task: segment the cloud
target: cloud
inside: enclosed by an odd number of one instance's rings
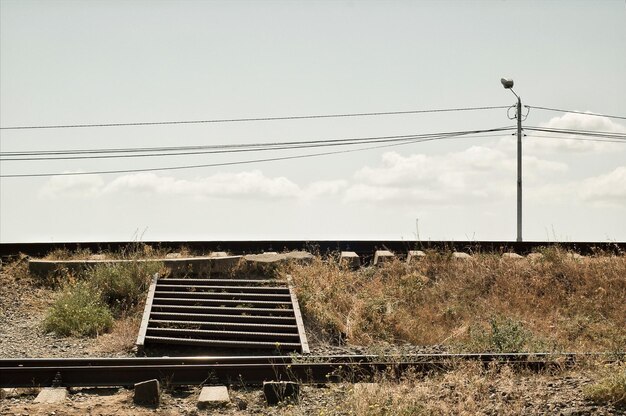
[[[144,173],[121,176],[104,187],[103,193],[129,192],[168,195],[185,195],[199,197],[238,198],[246,197],[253,198],[266,198],[277,199],[297,197],[301,191],[298,185],[284,177],[277,177],[271,178],[264,175],[260,170],[235,173],[218,173],[207,177],[190,180],[157,175],[153,173]]]
[[[526,130],[524,134],[528,135],[524,139],[523,150],[525,154],[530,153],[537,153],[544,154],[548,152],[605,152],[618,148],[619,144],[586,140],[594,138],[590,137],[551,133],[537,132]],[[626,127],[605,117],[595,116],[573,113],[567,113],[562,116],[552,118],[546,123],[542,123],[538,126],[542,128],[559,129],[582,130],[602,132],[617,133],[623,134],[626,133]],[[502,139],[500,148],[505,147],[510,148],[516,141],[516,137],[507,137]]]
[[[347,186],[347,182],[342,180],[312,182],[303,188],[285,177],[268,177],[258,170],[233,173],[217,173],[209,176],[192,179],[179,179],[168,176],[161,176],[154,173],[142,173],[120,176],[107,183],[99,176],[70,176],[54,177],[49,180],[41,191],[43,197],[66,196],[89,198],[122,193],[174,196],[182,196],[238,199],[242,198],[259,199],[298,199],[309,200],[326,195],[335,195]]]
[[[40,190],[39,195],[42,197],[52,199],[59,197],[64,197],[79,198],[83,197],[90,198],[98,195],[105,181],[98,175],[78,175],[76,176],[54,176],[50,178],[44,187]]]
[[[404,156],[394,152],[385,153],[382,157],[380,165],[376,167],[364,167],[354,174],[355,183],[346,190],[345,202],[370,201],[375,202],[436,203],[440,204],[488,200],[505,196],[509,196],[515,192],[516,159],[500,150],[481,146],[473,146],[463,151],[434,156],[419,154]],[[524,159],[525,179],[532,181],[544,177],[546,173],[558,173],[567,171],[567,164],[544,160],[534,157],[529,157]]]
[[[626,206],[626,166],[621,166],[608,173],[594,177],[588,178],[583,181],[580,188],[580,195],[583,200],[590,201],[603,205],[622,205]]]

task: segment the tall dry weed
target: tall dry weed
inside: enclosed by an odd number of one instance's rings
[[[282,272],[292,274],[307,324],[324,339],[333,342],[346,340],[351,343],[365,345],[379,341],[408,342],[420,345],[445,344],[466,350],[478,347],[473,337],[476,333],[493,331],[493,322],[510,322],[509,328],[501,327],[512,336],[523,337],[525,341],[513,344],[519,348],[569,350],[573,351],[624,350],[626,341],[626,257],[603,255],[581,259],[574,258],[558,248],[546,250],[542,259],[504,259],[495,254],[478,254],[467,260],[454,259],[450,253],[429,252],[425,257],[410,265],[397,260],[376,268],[366,268],[354,271],[341,267],[337,262],[325,262],[318,258],[309,265],[290,264]],[[500,339],[500,345],[506,347],[508,340]]]

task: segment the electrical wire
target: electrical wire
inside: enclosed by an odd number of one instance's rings
[[[566,140],[587,141],[596,142],[615,143],[626,144],[626,140],[616,139],[589,138],[579,137],[548,136],[544,135],[526,135],[523,137],[536,138],[540,138],[557,139]]]
[[[188,169],[242,165],[267,162],[299,159],[356,152],[375,149],[386,148],[430,141],[448,139],[455,139],[465,137],[465,135],[459,135],[451,136],[430,137],[420,138],[398,143],[387,144],[356,149],[348,149],[344,150],[287,156],[258,159],[239,161],[204,164],[149,168],[109,170],[98,171],[80,172],[46,173],[24,174],[16,174],[0,175],[0,178],[15,178],[38,177],[63,176],[95,175],[98,174],[110,174],[133,173],[159,171],[166,171]]]
[[[610,132],[598,131],[581,130],[569,129],[549,128],[543,127],[524,127],[524,130],[531,131],[552,133],[563,134],[567,134],[585,136],[591,137],[612,138],[620,140],[626,140],[626,134]]]
[[[143,150],[129,149],[88,150],[89,155],[84,154],[88,151],[83,149],[75,152],[80,156],[67,156],[75,153],[70,151],[52,152],[52,156],[47,152],[18,152],[0,153],[0,161],[23,161],[56,160],[97,159],[156,157],[232,153],[285,150],[335,146],[406,141],[420,138],[435,137],[467,136],[478,137],[490,137],[494,135],[478,136],[474,134],[485,132],[500,132],[509,131],[514,128],[499,128],[480,131],[467,131],[429,134],[373,137],[356,139],[344,139],[298,142],[273,143],[269,146],[261,144],[228,145],[208,146],[192,146],[172,148],[143,148]],[[161,149],[168,149],[163,153],[152,153],[146,154],[146,152],[165,151]],[[16,157],[25,155],[30,157]],[[216,150],[203,150],[205,149],[218,149]],[[132,154],[119,154],[123,152]],[[169,150],[177,150],[172,152]]]
[[[445,112],[468,111],[503,109],[509,106],[484,106],[480,107],[466,107],[442,109],[411,110],[405,111],[376,112],[360,113],[326,114],[292,116],[239,118],[172,121],[142,122],[114,123],[77,124],[55,125],[23,126],[16,126],[0,127],[0,130],[52,129],[69,128],[119,127],[126,126],[178,125],[185,124],[229,123],[244,122],[291,120],[313,119],[336,118],[401,115],[431,113]]]
[[[530,108],[549,111],[568,113],[583,114],[583,115],[596,116],[611,118],[620,119],[626,120],[626,117],[622,116],[609,115],[605,114],[586,112],[572,110],[568,110],[552,108],[548,107],[532,106],[525,105],[525,107]]]

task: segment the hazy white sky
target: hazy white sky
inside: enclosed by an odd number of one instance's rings
[[[626,116],[626,3],[622,1],[396,1],[392,2],[326,1],[99,1],[0,1],[0,126],[209,119],[512,105],[516,98],[499,84],[502,76],[512,77],[524,104]],[[129,240],[139,234],[143,240],[415,238],[417,217],[421,239],[515,239],[515,139],[506,136],[438,141],[324,157],[248,165],[144,173],[61,177],[0,179],[0,242]],[[524,138],[524,237],[528,240],[626,240],[626,144]],[[357,118],[164,126],[0,131],[0,151],[199,145],[310,140],[483,129],[513,125],[504,109],[483,111]],[[128,169],[229,162],[259,157],[233,154],[106,160],[0,162],[1,174]],[[626,133],[626,120],[533,110],[523,124]],[[310,153],[317,150],[276,151],[263,157]]]

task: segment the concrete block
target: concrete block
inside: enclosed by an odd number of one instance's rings
[[[17,395],[16,389],[14,388],[1,388],[0,391],[0,400],[2,400]]]
[[[411,264],[410,263],[415,260],[419,260],[419,258],[427,256],[426,255],[423,251],[419,250],[409,250],[407,256],[407,263]]]
[[[153,379],[147,381],[141,382],[134,385],[134,403],[138,405],[158,406],[160,402],[160,385],[159,380]]]
[[[35,399],[33,403],[52,404],[57,403],[61,403],[67,399],[68,392],[66,388],[46,387],[41,390]]]
[[[227,387],[225,386],[207,386],[202,388],[198,399],[197,408],[202,409],[211,408],[223,406],[229,403],[230,399]]]
[[[373,264],[376,265],[380,264],[386,261],[391,261],[395,257],[393,253],[391,251],[385,250],[378,250],[376,251],[375,251]]]
[[[460,259],[464,260],[472,258],[471,257],[471,255],[461,252],[455,252],[454,251],[453,256],[456,259]]]
[[[511,252],[509,253],[503,253],[502,256],[503,259],[521,259],[524,257],[516,253]]]
[[[303,263],[309,263],[313,260],[314,256],[310,253],[303,251],[294,251],[286,253],[268,252],[260,254],[253,254],[244,256],[244,259],[249,262],[258,263],[268,264],[277,263],[288,261],[295,261]]]
[[[360,259],[358,255],[354,252],[350,251],[342,251],[340,255],[340,264],[345,265],[351,268],[356,268],[360,267]]]
[[[297,402],[299,399],[300,387],[298,383],[287,381],[271,381],[263,383],[263,390],[266,400],[269,405],[275,405],[283,401],[292,401]]]

